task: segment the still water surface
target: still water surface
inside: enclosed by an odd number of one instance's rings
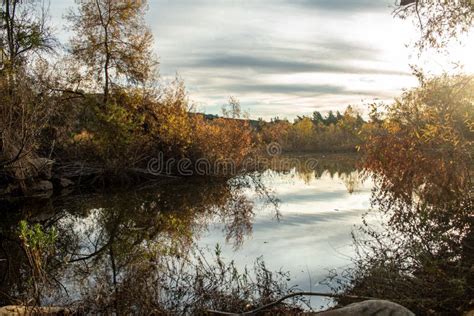
[[[252,221],[252,233],[246,236],[241,246],[237,247],[226,241],[225,228],[219,220],[211,222],[207,230],[197,241],[199,245],[211,248],[218,244],[222,247],[224,257],[234,260],[240,266],[251,266],[256,257],[262,256],[269,269],[275,271],[280,270],[289,271],[291,275],[290,285],[297,286],[300,290],[324,292],[331,291],[326,285],[318,282],[325,280],[329,270],[335,269],[341,271],[349,266],[354,252],[351,234],[352,230],[361,223],[362,216],[370,207],[371,179],[361,179],[360,173],[355,170],[347,174],[331,173],[327,169],[317,177],[314,173],[300,174],[294,169],[287,173],[271,171],[265,172],[262,179],[266,187],[273,191],[279,202],[279,216],[276,215],[274,205],[265,204],[255,193],[247,192],[251,200],[255,202],[255,215]],[[312,304],[315,308],[324,303],[324,299],[312,298]]]
[[[96,287],[112,269],[115,281],[125,277],[130,265],[149,259],[150,249],[163,253],[183,255],[192,248],[209,249],[205,256],[211,256],[212,251],[218,245],[225,260],[234,260],[238,268],[251,267],[257,258],[262,257],[269,270],[289,271],[291,276],[289,284],[302,290],[329,291],[328,287],[320,283],[333,268],[340,271],[350,266],[353,253],[351,232],[361,221],[361,215],[370,208],[371,182],[356,169],[353,158],[319,158],[320,162],[315,170],[303,170],[297,166],[278,170],[269,170],[249,176],[235,178],[226,182],[199,180],[188,180],[150,186],[128,191],[74,194],[34,203],[4,203],[9,210],[2,213],[1,232],[3,252],[0,256],[0,268],[4,276],[0,285],[2,304],[11,304],[13,298],[23,298],[29,295],[28,276],[22,265],[27,261],[15,241],[18,222],[23,219],[57,229],[58,234],[57,251],[45,261],[45,270],[55,275],[58,284],[50,286],[51,294],[41,296],[43,304],[68,304],[81,300],[86,289]],[[315,307],[326,304],[324,299],[312,298],[311,304]]]

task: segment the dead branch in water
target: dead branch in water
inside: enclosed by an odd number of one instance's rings
[[[296,292],[287,295],[273,302],[255,309],[246,312],[240,313],[232,313],[219,311],[209,310],[207,312],[218,315],[252,315],[263,310],[270,308],[277,305],[281,303],[287,299],[298,296],[319,296],[337,298],[342,298],[340,297],[351,299],[359,300],[363,300],[376,299],[371,297],[348,295],[333,294],[329,293],[311,292]]]

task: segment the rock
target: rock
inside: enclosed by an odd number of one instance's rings
[[[58,182],[59,186],[62,188],[67,188],[73,186],[75,183],[72,181],[66,178],[60,178]]]
[[[415,316],[415,314],[406,308],[398,304],[389,301],[383,300],[368,300],[362,302],[354,303],[344,307],[316,314],[316,315],[327,316],[347,316],[351,315],[358,316],[372,315],[385,316]]]
[[[44,192],[51,191],[53,190],[53,186],[52,182],[45,180],[40,180],[32,185],[29,189],[30,191],[35,192]]]
[[[70,194],[74,192],[74,188],[70,187],[68,188],[62,189],[60,192],[60,194],[61,196],[65,196]]]
[[[21,193],[21,189],[19,184],[15,183],[12,183],[8,185],[4,192],[4,194],[8,195],[12,195],[19,194]]]
[[[27,196],[34,197],[47,198],[53,195],[53,186],[52,182],[45,180],[35,181],[31,186],[29,186],[26,193],[24,194]]]
[[[37,158],[29,161],[29,163],[31,166],[32,171],[35,173],[31,174],[34,177],[39,177],[47,180],[51,179],[52,173],[52,167],[54,163],[54,161],[46,158]]]
[[[9,306],[0,307],[0,316],[6,316],[41,315],[71,315],[73,314],[69,309],[60,307],[35,307],[21,306],[11,305]]]

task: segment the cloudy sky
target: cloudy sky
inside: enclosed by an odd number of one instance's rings
[[[415,63],[423,65],[429,69],[448,69],[455,60],[468,64],[468,71],[472,59],[469,54],[474,48],[474,41],[467,41],[462,48],[455,48],[456,55],[450,57],[430,55],[419,58],[414,50],[406,47],[416,38],[417,32],[409,21],[401,21],[392,16],[394,0],[150,0],[147,20],[155,37],[155,49],[160,62],[160,74],[165,79],[173,78],[177,73],[184,80],[188,88],[191,99],[198,104],[200,110],[209,113],[219,113],[221,107],[230,96],[235,96],[253,118],[262,117],[267,119],[275,116],[293,118],[297,115],[309,114],[316,110],[325,112],[330,109],[341,110],[351,103],[364,110],[364,105],[374,100],[391,100],[403,90],[417,84],[411,73],[409,65]],[[65,23],[62,17],[67,8],[74,6],[74,0],[55,0],[50,3],[53,22],[60,31],[60,38],[65,39],[68,35],[60,28]]]

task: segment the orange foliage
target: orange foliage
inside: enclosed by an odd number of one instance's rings
[[[219,160],[232,160],[237,168],[240,166],[245,158],[252,152],[254,143],[253,131],[248,121],[238,119],[218,118],[211,121],[206,120],[202,115],[197,115],[194,120],[194,126],[193,149],[194,153],[197,157],[206,158],[211,162],[215,162]]]
[[[402,98],[390,107],[387,118],[381,125],[377,132],[371,134],[364,147],[366,155],[365,164],[366,168],[378,175],[382,182],[382,188],[397,193],[401,197],[406,193],[405,199],[411,200],[411,192],[416,192],[429,202],[436,202],[440,199],[449,200],[458,198],[457,194],[465,194],[464,189],[470,185],[470,172],[474,143],[474,130],[473,126],[474,116],[473,106],[474,100],[474,84],[472,78],[462,76],[450,77],[444,76],[423,82],[421,87],[405,93]]]

